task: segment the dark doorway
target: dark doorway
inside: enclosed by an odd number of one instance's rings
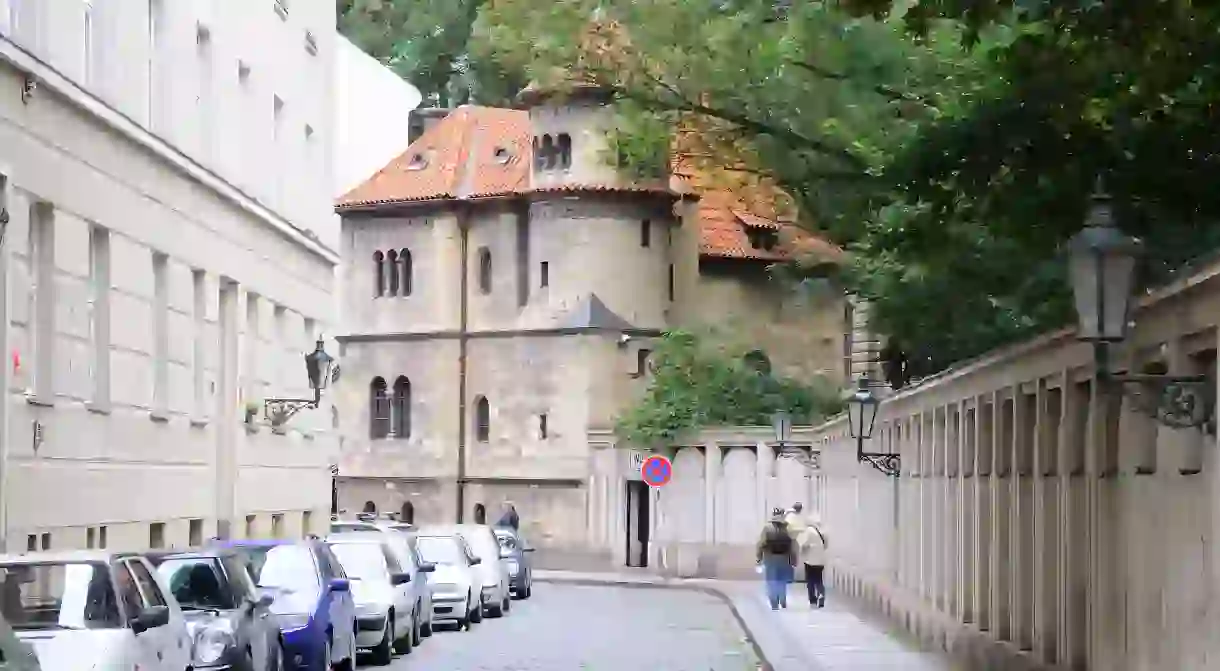
[[[400,512],[400,521],[410,524],[414,524],[414,508],[412,503],[408,501],[402,504]]]
[[[371,501],[366,501],[363,507],[363,513],[377,513],[377,508],[375,503]]]
[[[484,504],[478,502],[474,507],[474,523],[479,524],[486,524],[486,510]]]
[[[338,495],[337,478],[332,477],[331,484],[331,516],[338,516]]]
[[[649,531],[649,512],[650,494],[649,487],[644,481],[626,481],[626,565],[630,567],[648,567]]]

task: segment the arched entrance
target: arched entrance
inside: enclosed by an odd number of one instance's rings
[[[479,524],[486,524],[486,510],[484,504],[478,502],[474,507],[474,523]]]
[[[408,501],[402,504],[400,511],[400,521],[410,524],[414,524],[414,508],[412,502]]]
[[[363,513],[377,513],[377,508],[375,503],[371,501],[366,501],[363,507]]]

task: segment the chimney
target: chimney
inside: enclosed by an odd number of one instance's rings
[[[412,143],[451,113],[452,109],[448,108],[423,108],[412,110],[409,114],[409,132],[408,143]]]

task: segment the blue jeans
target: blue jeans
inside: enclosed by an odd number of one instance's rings
[[[772,609],[787,606],[787,584],[792,579],[793,568],[788,562],[787,556],[764,556],[763,563],[767,597]]]

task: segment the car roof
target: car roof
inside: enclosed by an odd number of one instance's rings
[[[176,550],[150,551],[142,554],[151,560],[161,560],[173,558],[219,558],[240,556],[240,552],[236,548],[228,547],[215,547],[211,548]]]
[[[371,543],[386,544],[385,538],[378,534],[372,534],[367,531],[355,531],[353,532],[341,532],[329,535],[326,539],[327,542],[333,544]]]
[[[241,548],[264,547],[273,547],[285,545],[310,545],[314,538],[308,538],[304,539],[243,539],[219,541],[215,541],[214,546],[224,548]]]
[[[139,557],[140,553],[102,550],[72,550],[68,551],[55,551],[35,552],[18,555],[14,554],[0,555],[0,564],[72,563],[96,562],[105,563],[128,557]]]

